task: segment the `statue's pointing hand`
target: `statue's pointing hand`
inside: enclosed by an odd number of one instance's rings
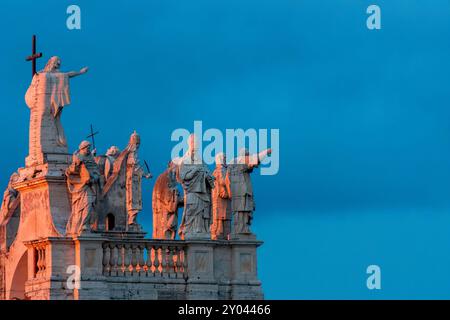
[[[69,77],[70,78],[78,76],[84,74],[88,71],[88,67],[85,67],[80,70],[81,71],[75,72],[77,71],[72,71],[67,73]]]

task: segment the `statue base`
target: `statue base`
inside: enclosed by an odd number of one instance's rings
[[[29,156],[25,158],[25,163],[26,167],[35,167],[47,164],[59,165],[57,164],[68,166],[68,165],[71,161],[71,159],[72,155],[68,153],[36,153],[38,154],[31,156],[30,154]]]
[[[231,234],[230,236],[230,240],[246,240],[255,241],[256,239],[256,235],[252,233],[239,233],[237,234]]]
[[[184,237],[185,240],[210,240],[211,238],[211,237],[210,233],[187,233],[189,234],[185,234]]]

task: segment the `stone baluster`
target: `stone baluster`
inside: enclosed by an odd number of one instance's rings
[[[183,274],[184,278],[187,279],[188,277],[188,268],[186,252],[185,247],[183,247],[182,253],[179,255],[182,256]]]
[[[110,273],[110,249],[108,244],[105,243],[102,245],[103,249],[103,257],[102,261],[103,269],[103,274],[105,275],[109,275]]]
[[[154,269],[155,267],[154,273],[156,275],[154,276],[162,274],[160,272],[160,256],[159,252],[160,250],[158,246],[154,246],[153,253],[154,251]]]
[[[138,247],[139,253],[138,257],[139,271],[138,271],[139,276],[143,276],[145,275],[145,271],[144,266],[145,266],[144,255],[144,250],[145,246],[143,244],[139,244]]]
[[[134,244],[132,244],[131,247],[131,269],[132,275],[136,275],[137,263],[137,246]]]
[[[122,244],[118,244],[117,246],[118,250],[118,262],[117,260],[118,268],[118,274],[119,276],[123,276],[125,271],[125,267],[123,265],[124,257],[123,246]]]
[[[39,246],[37,246],[35,247],[36,253],[36,267],[37,271],[36,274],[36,278],[39,278],[41,274],[41,251]]]
[[[167,250],[168,256],[168,273],[169,277],[174,277],[175,275],[174,263],[174,259],[176,247],[172,246],[168,246]]]
[[[46,265],[46,254],[45,245],[41,245],[40,249],[41,255],[41,277],[45,277]]]
[[[167,247],[166,245],[162,245],[161,248],[161,276],[163,276],[167,274]]]
[[[111,256],[110,260],[111,270],[111,276],[116,276],[118,275],[117,256],[117,248],[115,244],[111,244],[110,246],[111,250]]]
[[[181,278],[183,277],[182,266],[182,256],[181,258],[182,252],[182,248],[180,247],[176,247],[176,276],[177,278]]]
[[[125,276],[130,276],[131,274],[130,270],[131,258],[131,249],[129,244],[125,244],[124,247],[124,262],[125,272]]]
[[[152,245],[146,243],[145,248],[147,251],[147,259],[145,263],[147,270],[147,276],[149,276],[153,273],[152,268],[153,263],[152,262],[152,253],[153,255]]]
[[[44,273],[45,264],[44,251],[41,244],[37,247],[38,257],[38,264],[37,262],[38,271],[37,273],[38,277],[43,277]]]

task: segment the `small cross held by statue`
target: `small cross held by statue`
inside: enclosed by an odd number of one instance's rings
[[[90,133],[87,137],[89,140],[89,137],[92,141],[93,152],[95,153],[96,148],[95,143],[95,135],[99,134],[99,132],[94,132],[93,126],[91,123],[90,128]]]

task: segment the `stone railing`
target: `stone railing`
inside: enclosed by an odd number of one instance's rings
[[[201,299],[263,299],[261,283],[257,277],[256,248],[262,243],[254,239],[240,239],[213,241],[206,239],[172,240],[161,240],[117,234],[92,234],[79,237],[54,237],[25,242],[28,248],[28,280],[25,285],[25,294],[32,299]]]
[[[172,241],[143,239],[138,241],[116,240],[102,243],[103,253],[102,261],[103,269],[103,275],[113,277],[154,277],[183,278],[187,278],[187,261],[185,253],[185,244],[181,241]]]
[[[30,247],[28,262],[31,266],[29,275],[31,276],[30,279],[34,279],[45,278],[47,274],[47,264],[48,252],[49,248],[48,247],[49,243],[46,241],[38,241],[34,242],[29,242],[29,249]]]

